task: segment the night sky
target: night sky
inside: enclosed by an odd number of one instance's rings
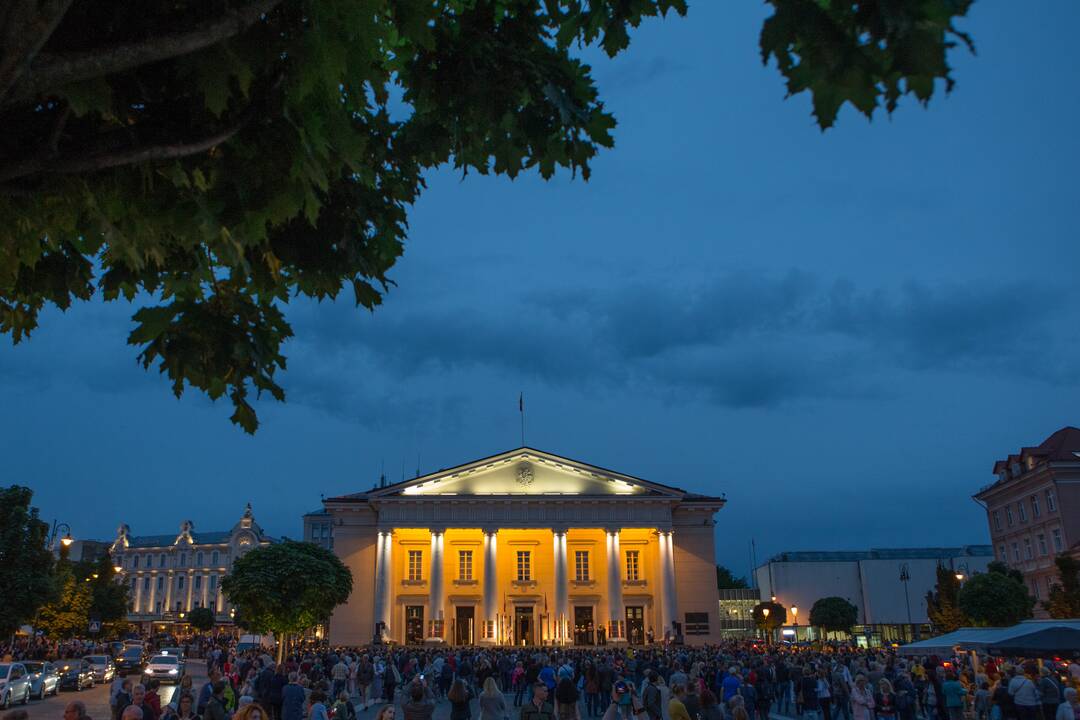
[[[525,391],[528,445],[656,481],[730,498],[717,518],[717,559],[745,575],[753,537],[759,562],[780,551],[986,543],[986,517],[969,495],[990,481],[993,461],[1080,420],[1077,214],[1080,158],[1074,29],[1080,24],[1080,4],[1070,0],[1033,3],[977,2],[963,27],[974,35],[979,54],[952,53],[957,88],[924,110],[908,98],[896,114],[868,121],[847,109],[824,135],[812,122],[808,96],[786,100],[776,68],[762,66],[756,45],[765,5],[694,0],[689,17],[646,23],[626,54],[612,62],[590,52],[602,95],[619,120],[616,148],[600,155],[591,180],[462,176],[450,169],[435,174],[411,215],[410,239],[385,305],[373,314],[341,304],[293,303],[288,312],[297,336],[288,343],[287,403],[259,402],[262,428],[253,439],[227,421],[232,409],[191,392],[177,402],[164,378],[139,368],[127,339],[132,306],[94,302],[64,313],[47,312],[29,344],[0,343],[0,438],[5,484],[29,484],[45,519],[67,521],[79,538],[111,539],[122,521],[136,534],[172,532],[188,517],[198,530],[229,529],[250,500],[257,520],[273,535],[300,536],[300,515],[319,506],[319,497],[369,489],[384,469],[391,480],[462,463],[519,445],[518,393]]]

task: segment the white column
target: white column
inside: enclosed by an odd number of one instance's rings
[[[185,604],[185,612],[190,613],[192,608],[193,586],[194,576],[190,570],[187,574],[187,592]]]
[[[624,640],[625,633],[621,631],[625,624],[625,613],[622,596],[622,561],[618,529],[607,529],[606,534],[607,564],[608,576],[608,617],[607,640],[619,642]]]
[[[553,528],[554,550],[555,593],[554,624],[554,640],[559,643],[567,643],[567,630],[569,608],[567,554],[567,533],[565,529]]]
[[[677,599],[675,582],[674,565],[673,532],[669,530],[659,532],[658,536],[659,540],[660,575],[659,579],[661,600],[661,629],[659,634],[661,638],[669,633],[674,634],[673,627],[673,622],[677,620]]]
[[[172,612],[172,593],[174,580],[175,580],[171,572],[169,572],[164,574],[165,580],[165,589],[164,612]]]
[[[156,608],[155,600],[156,598],[156,591],[157,577],[155,573],[149,573],[150,584],[149,591],[149,599],[146,608],[146,612],[151,613],[155,612]],[[139,581],[140,588],[144,580],[141,577]]]
[[[201,575],[201,582],[202,586],[201,593],[200,606],[204,608],[208,608],[208,593],[209,575]]]
[[[431,534],[430,569],[429,580],[429,639],[445,639],[444,604],[444,580],[443,565],[444,531],[440,529],[432,529]],[[438,628],[435,624],[439,621]]]
[[[374,635],[380,635],[379,640],[390,638],[392,558],[392,534],[388,531],[378,531],[377,538],[375,580],[374,616],[375,626],[373,630]]]
[[[131,576],[135,581],[135,593],[134,612],[139,614],[142,610],[142,578],[134,574]]]
[[[498,583],[497,572],[497,530],[484,530],[483,596],[485,626],[482,635],[485,642],[495,643],[498,639],[497,634],[498,613],[497,598]]]

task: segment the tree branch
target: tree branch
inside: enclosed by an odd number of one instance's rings
[[[219,17],[178,33],[72,54],[38,57],[12,86],[6,97],[0,91],[0,106],[7,106],[56,89],[67,84],[131,69],[155,62],[192,53],[214,45],[243,31],[280,4],[284,0],[255,0],[245,7],[228,10]]]
[[[0,10],[0,100],[2,100],[28,69],[31,62],[54,31],[72,4],[73,0],[8,0],[8,5]]]

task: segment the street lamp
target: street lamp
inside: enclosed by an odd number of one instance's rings
[[[793,617],[793,623],[795,631],[795,641],[798,642],[798,636],[797,629],[798,625],[797,620],[798,610],[797,606],[792,606],[790,607]]]
[[[770,634],[769,629],[767,624],[770,611],[770,607],[762,607],[762,616],[763,614],[765,629],[764,627],[766,641],[768,642]]]
[[[71,531],[70,526],[66,523],[59,523],[54,519],[51,531],[47,540],[47,545],[50,550],[55,549],[59,531],[65,534],[58,540],[61,544],[62,548],[68,548],[74,541],[71,535]]]
[[[912,629],[912,624],[909,593],[908,590],[908,584],[911,578],[908,565],[907,563],[901,563],[899,567],[900,572],[899,579],[903,584],[904,588],[907,612],[907,616],[909,631]]]

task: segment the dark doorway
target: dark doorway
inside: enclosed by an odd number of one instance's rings
[[[470,645],[474,644],[474,630],[475,608],[472,606],[457,606],[455,614],[455,644],[460,645]]]
[[[595,644],[593,608],[588,607],[574,606],[574,644],[579,646]]]
[[[643,607],[639,606],[627,606],[625,611],[626,615],[627,641],[632,645],[643,645],[645,640],[644,633],[644,616]]]
[[[515,630],[514,639],[515,644],[520,645],[531,646],[535,645],[533,614],[533,610],[530,605],[529,607],[515,607],[514,630]]]
[[[406,606],[405,611],[406,616],[405,631],[405,644],[422,644],[424,639],[424,606]]]

